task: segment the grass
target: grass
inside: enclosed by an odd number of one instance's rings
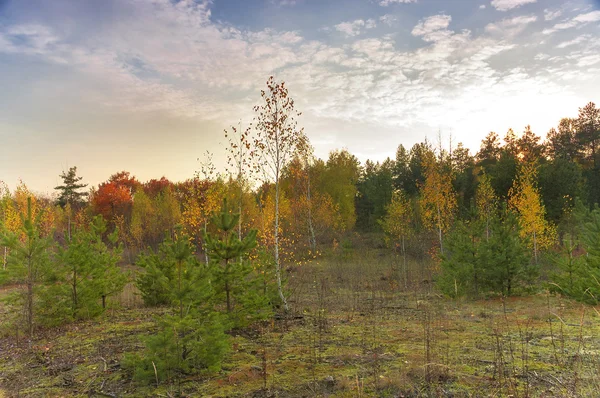
[[[544,293],[527,297],[495,298],[478,301],[450,300],[437,295],[423,275],[429,275],[428,264],[411,264],[408,282],[399,277],[395,258],[374,250],[339,259],[334,256],[296,269],[289,274],[290,302],[297,314],[294,319],[266,322],[232,337],[232,348],[219,373],[190,376],[182,380],[181,395],[204,397],[417,397],[509,397],[596,397],[600,382],[596,376],[600,366],[600,314],[595,308]],[[143,386],[131,382],[129,373],[119,366],[123,353],[141,349],[140,337],[154,332],[154,318],[163,310],[142,308],[132,286],[120,298],[122,308],[109,310],[102,318],[41,331],[30,348],[24,341],[16,342],[14,336],[5,337],[0,342],[0,395],[41,397],[52,396],[175,396],[175,386]]]

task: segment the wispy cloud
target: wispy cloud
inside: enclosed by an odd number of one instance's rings
[[[382,23],[386,25],[391,26],[397,21],[397,17],[393,16],[395,15],[388,14],[382,15],[379,19]]]
[[[393,4],[412,3],[417,3],[417,0],[380,0],[379,3],[379,5],[386,7],[391,5]]]
[[[500,11],[506,11],[521,7],[521,6],[532,3],[534,3],[538,0],[492,0],[490,4],[495,8]]]
[[[591,35],[587,34],[586,34],[579,36],[574,39],[568,41],[562,42],[556,46],[557,48],[562,49],[575,45],[583,43],[587,41],[591,40]]]
[[[558,9],[556,10],[544,9],[544,19],[547,21],[551,21],[561,16],[562,14],[562,10]]]
[[[340,32],[349,37],[356,36],[362,33],[364,29],[371,29],[376,27],[376,21],[372,19],[364,20],[358,19],[360,20],[356,20],[347,22],[343,22],[334,26],[335,29]]]
[[[520,33],[530,24],[538,20],[535,15],[523,15],[515,17],[503,19],[498,22],[488,24],[485,28],[486,31],[493,34],[498,34],[511,37]]]
[[[436,41],[449,36],[453,33],[447,29],[452,19],[450,15],[441,14],[437,15],[431,16],[422,20],[415,26],[411,32],[413,36],[417,36],[422,37],[426,41]]]
[[[86,93],[79,99],[83,108],[130,118],[163,118],[187,123],[205,131],[202,142],[233,121],[252,119],[251,108],[270,73],[287,82],[303,115],[302,123],[310,136],[327,136],[321,155],[339,145],[375,157],[401,142],[414,141],[439,129],[456,132],[459,139],[477,147],[479,136],[489,129],[517,128],[530,122],[541,134],[565,108],[581,106],[581,98],[597,93],[600,46],[594,39],[598,14],[588,10],[561,21],[557,16],[549,25],[570,24],[581,29],[576,32],[558,29],[552,38],[540,34],[547,23],[541,4],[532,13],[479,12],[475,4],[468,11],[484,19],[484,28],[466,23],[450,10],[433,16],[419,3],[413,7],[421,12],[415,15],[382,14],[378,1],[367,2],[374,8],[373,19],[352,19],[346,22],[329,21],[329,34],[295,22],[293,30],[265,25],[240,27],[212,16],[210,3],[163,0],[123,0],[116,3],[109,23],[98,22],[89,32],[65,29],[59,21],[34,24],[17,21],[0,25],[0,56],[22,65],[48,66],[49,74],[32,74],[24,79],[38,79],[20,95],[28,100],[45,91],[55,93],[59,104],[65,97],[43,87],[63,87],[63,92]],[[364,131],[378,130],[382,136],[365,146]],[[299,1],[294,7],[275,10],[291,15],[309,2]],[[399,29],[375,29],[377,25],[393,25]],[[541,105],[538,113],[529,106],[534,100]],[[0,110],[0,121],[7,118],[7,112]],[[564,9],[565,16],[574,11]]]
[[[571,19],[564,20],[563,22],[556,24],[551,28],[543,31],[544,34],[550,34],[555,32],[561,30],[569,29],[574,27],[578,27],[594,22],[600,21],[600,11],[594,11],[586,13],[580,14]]]

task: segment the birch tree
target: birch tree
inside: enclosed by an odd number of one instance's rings
[[[414,232],[411,226],[413,219],[413,211],[410,200],[402,190],[393,192],[391,203],[387,207],[387,214],[381,222],[383,229],[386,234],[387,239],[392,240],[396,247],[400,247],[403,258],[403,263],[405,286],[407,289],[408,273],[406,255],[406,239]]]
[[[429,152],[424,159],[423,164],[425,177],[425,181],[421,188],[420,207],[424,224],[428,229],[435,230],[438,236],[440,247],[440,253],[444,254],[443,237],[444,233],[450,228],[457,205],[456,195],[452,185],[452,177],[451,172],[445,169],[442,160],[438,161],[433,152]]]
[[[274,255],[278,292],[286,312],[290,309],[283,291],[282,280],[281,263],[279,249],[280,227],[279,218],[280,180],[284,168],[294,156],[298,149],[306,140],[303,129],[298,127],[297,117],[302,114],[295,109],[295,102],[289,95],[284,82],[277,83],[271,75],[267,82],[267,90],[261,90],[262,103],[254,107],[255,114],[254,125],[256,133],[253,150],[259,160],[260,167],[266,180],[273,181],[275,186],[274,231]]]

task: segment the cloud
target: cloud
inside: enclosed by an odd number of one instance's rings
[[[411,32],[412,35],[422,37],[426,41],[436,41],[448,36],[452,33],[446,29],[449,25],[452,19],[450,15],[440,14],[438,15],[431,16],[419,21],[418,23]]]
[[[397,21],[397,18],[394,16],[390,14],[386,14],[382,16],[379,19],[382,23],[386,25],[391,26]]]
[[[546,21],[550,21],[555,19],[562,15],[562,10],[554,10],[544,9],[544,18]]]
[[[299,2],[296,0],[271,0],[272,3],[279,6],[293,6],[297,4]]]
[[[376,27],[376,21],[372,19],[364,20],[359,19],[357,20],[347,22],[343,22],[334,26],[335,29],[348,37],[356,36],[362,33],[363,29],[371,29]]]
[[[93,35],[86,37],[75,36],[55,24],[0,26],[0,51],[28,65],[48,63],[53,70],[62,69],[61,77],[50,76],[56,84],[86,93],[84,100],[88,107],[128,115],[166,115],[204,128],[206,120],[223,127],[240,119],[250,120],[252,107],[259,99],[259,91],[270,74],[286,81],[299,109],[304,112],[301,122],[311,136],[327,135],[327,148],[320,149],[322,153],[341,145],[374,157],[400,142],[416,140],[439,129],[460,131],[464,140],[479,137],[491,128],[499,130],[531,123],[545,129],[549,115],[559,114],[596,90],[599,51],[591,39],[582,39],[576,44],[540,45],[539,35],[515,35],[526,28],[534,30],[540,17],[525,15],[502,19],[472,32],[451,30],[452,16],[443,14],[421,19],[410,32],[421,39],[406,47],[397,33],[375,37],[360,37],[365,30],[376,25],[376,20],[361,19],[338,24],[336,28],[349,38],[342,45],[306,37],[300,32],[264,28],[242,29],[212,19],[209,7],[199,7],[192,1],[151,0],[128,0],[129,11],[117,9],[119,17],[109,24],[99,22]],[[364,132],[376,129],[390,138],[365,141]],[[595,17],[587,13],[572,19],[582,25]],[[527,105],[541,100],[539,113]],[[378,19],[383,23],[395,20],[388,14]],[[35,82],[35,87],[48,87]]]
[[[535,15],[524,15],[511,18],[506,18],[498,22],[492,23],[486,25],[485,29],[488,33],[495,34],[499,34],[505,36],[514,36],[520,33],[530,24],[538,20]]]
[[[404,4],[413,3],[417,3],[417,0],[381,0],[379,3],[380,6],[384,6],[385,7],[389,6],[393,4],[399,4],[406,3]]]
[[[551,28],[543,31],[544,34],[551,34],[557,31],[569,29],[574,27],[578,27],[594,22],[600,21],[600,11],[594,11],[578,15],[570,20],[564,20],[563,22],[556,24]]]
[[[536,2],[538,0],[492,0],[490,4],[495,8],[500,11],[506,11],[520,7],[524,5]]]
[[[479,9],[484,9],[487,7],[485,6],[487,5],[483,4],[479,6]]]
[[[591,40],[592,36],[588,34],[584,34],[584,35],[579,36],[572,40],[568,41],[562,42],[555,47],[561,49],[562,49],[575,45],[583,43],[589,40]]]

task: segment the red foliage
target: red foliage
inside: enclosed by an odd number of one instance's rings
[[[133,194],[140,184],[134,177],[131,177],[129,172],[122,171],[111,176],[107,182],[100,184],[97,190],[92,196],[91,201],[96,214],[100,214],[108,221],[113,221],[116,216],[128,216],[130,212],[133,201]]]
[[[159,180],[155,179],[152,179],[145,183],[143,187],[145,193],[150,197],[154,197],[161,193],[162,193],[173,187],[173,183],[163,176]]]

